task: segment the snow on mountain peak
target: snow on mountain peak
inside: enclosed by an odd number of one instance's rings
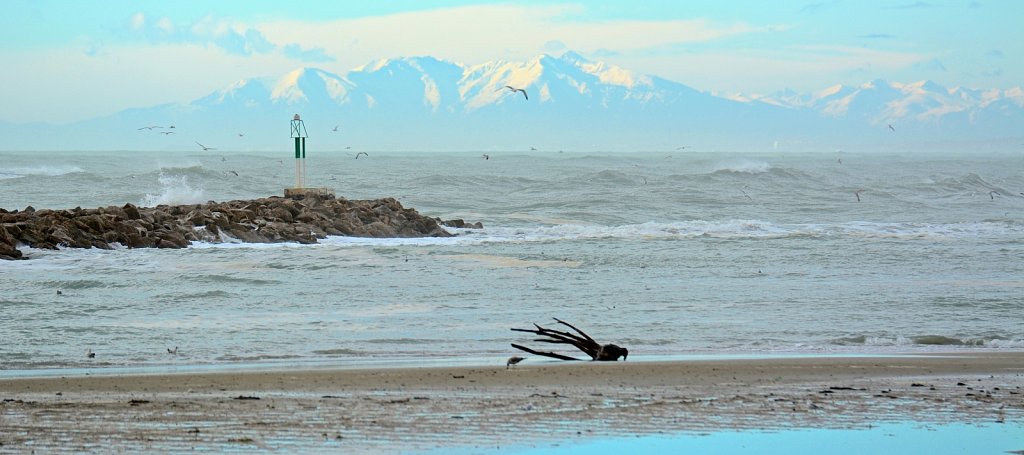
[[[352,83],[340,77],[320,69],[303,67],[292,71],[280,78],[271,90],[271,99],[275,101],[283,101],[290,104],[305,101],[310,101],[322,94],[328,99],[339,103],[345,100]]]

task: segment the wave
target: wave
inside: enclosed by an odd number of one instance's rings
[[[767,162],[751,160],[737,160],[718,164],[714,167],[712,173],[732,173],[755,174],[759,174],[769,172],[773,167]]]
[[[162,172],[159,177],[159,182],[162,188],[160,192],[155,194],[147,193],[139,203],[140,206],[147,207],[154,207],[160,205],[184,205],[205,203],[209,199],[204,188],[200,187],[196,188],[191,184],[187,175],[169,175]]]
[[[0,168],[0,180],[34,176],[58,176],[76,173],[85,172],[80,167],[72,165],[39,165],[41,166],[23,167],[14,167]]]
[[[1015,339],[1011,337],[990,337],[962,338],[938,335],[898,336],[876,336],[858,335],[860,336],[845,337],[832,340],[831,344],[841,346],[897,347],[902,346],[942,346],[967,347],[1014,348],[1024,347],[1024,339]]]
[[[652,222],[614,226],[590,225],[568,223],[545,226],[515,227],[490,226],[483,229],[463,229],[447,228],[455,237],[383,238],[332,236],[320,240],[319,244],[340,247],[359,246],[382,247],[415,246],[474,245],[490,243],[529,243],[605,239],[642,240],[678,240],[701,239],[744,240],[766,240],[792,238],[831,239],[847,238],[866,239],[944,240],[985,237],[1005,237],[1018,238],[1024,235],[1024,225],[997,220],[989,222],[932,224],[924,223],[893,223],[855,222],[828,224],[783,224],[757,220],[736,220],[714,221],[693,220],[667,223]],[[296,243],[272,244],[194,242],[193,248],[264,248],[303,247]]]

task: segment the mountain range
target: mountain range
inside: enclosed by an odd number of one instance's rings
[[[279,77],[243,79],[187,104],[173,103],[125,110],[112,115],[69,124],[0,124],[7,150],[199,150],[199,143],[225,151],[290,149],[289,122],[297,112],[305,122],[310,150],[531,150],[674,150],[684,147],[695,150],[810,150],[981,141],[1019,144],[1024,128],[1024,88],[992,89],[947,88],[930,81],[903,83],[874,80],[858,86],[837,85],[814,93],[781,92],[763,95],[708,93],[671,81],[566,52],[558,57],[545,54],[526,61],[497,60],[470,66],[425,56],[377,60],[341,75],[310,67],[298,68]]]

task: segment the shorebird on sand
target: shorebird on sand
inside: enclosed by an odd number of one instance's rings
[[[507,360],[506,369],[508,369],[518,364],[519,363],[525,359],[522,357],[516,356],[512,356]]]

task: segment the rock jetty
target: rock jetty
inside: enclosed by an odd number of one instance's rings
[[[132,204],[93,209],[48,210],[29,207],[20,211],[0,210],[0,259],[23,259],[23,254],[18,248],[24,246],[45,249],[74,248],[93,248],[110,249],[118,245],[128,248],[184,248],[196,241],[216,243],[226,242],[267,243],[292,242],[310,244],[328,236],[346,236],[384,238],[393,237],[452,237],[441,225],[457,227],[481,227],[479,223],[469,224],[461,220],[443,221],[421,215],[415,209],[403,207],[396,199],[356,200],[324,196],[320,197],[290,198],[279,197],[188,205],[138,207]]]

